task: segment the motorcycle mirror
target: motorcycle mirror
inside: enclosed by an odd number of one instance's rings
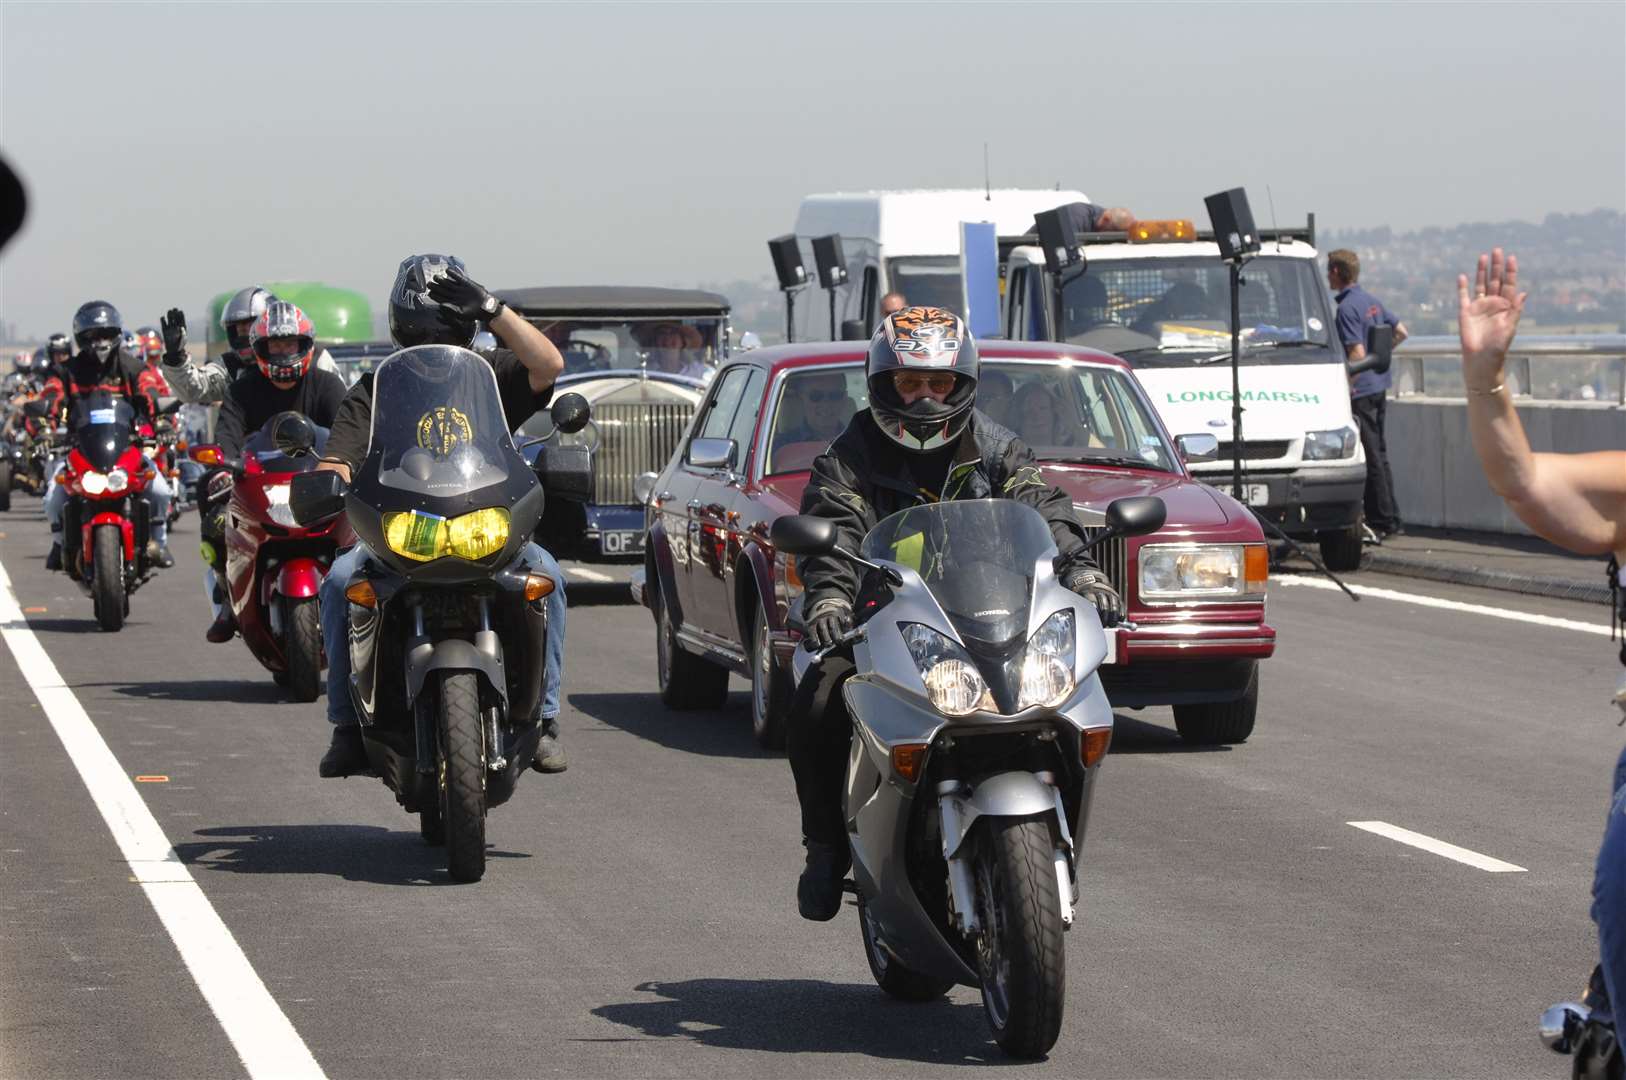
[[[191,447],[188,451],[188,455],[192,460],[204,465],[219,466],[224,464],[224,455],[221,447],[213,444],[204,444]]]
[[[1142,496],[1117,499],[1108,505],[1105,514],[1106,529],[1090,541],[1092,547],[1108,539],[1126,536],[1141,536],[1155,532],[1166,524],[1167,510],[1164,500],[1155,496]]]
[[[289,506],[296,521],[304,528],[343,512],[347,485],[337,472],[330,470],[320,470],[295,475],[290,483]]]
[[[273,419],[272,426],[272,441],[277,450],[289,457],[298,457],[311,451],[315,445],[315,430],[310,420],[298,412],[285,412]]]
[[[591,408],[585,397],[578,393],[565,393],[551,405],[550,414],[554,429],[569,435],[585,427],[591,416]]]
[[[837,545],[838,537],[835,524],[830,520],[810,515],[790,515],[776,519],[770,529],[770,541],[777,550],[794,555],[820,555],[832,553]]]

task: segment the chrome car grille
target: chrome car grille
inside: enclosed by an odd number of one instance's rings
[[[595,457],[596,486],[594,502],[599,505],[636,505],[638,501],[633,491],[633,480],[642,472],[659,472],[664,468],[682,439],[694,413],[693,404],[651,403],[596,404],[591,415],[601,438]]]
[[[1120,596],[1128,602],[1128,592],[1126,586],[1128,575],[1126,539],[1122,537],[1116,537],[1092,548],[1092,555]],[[1103,530],[1098,528],[1085,529],[1091,540]]]

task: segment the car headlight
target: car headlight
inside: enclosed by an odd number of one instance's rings
[[[507,543],[510,525],[509,511],[504,508],[487,508],[449,519],[417,510],[386,514],[383,520],[386,544],[396,554],[418,561],[428,561],[448,555],[472,561],[487,557],[501,550]]]
[[[1031,637],[1026,647],[1010,661],[1007,669],[1019,687],[1017,711],[1036,705],[1048,707],[1059,705],[1073,692],[1075,685],[1076,634],[1074,613],[1069,609],[1052,614]]]
[[[107,490],[114,493],[123,492],[128,486],[128,475],[124,469],[115,468],[106,474]]]
[[[1334,460],[1353,456],[1358,442],[1358,435],[1354,428],[1347,427],[1338,429],[1305,432],[1303,455],[1304,460]]]
[[[92,471],[86,471],[79,476],[79,486],[85,494],[95,496],[104,493],[108,488],[108,477],[100,472]]]
[[[964,716],[979,710],[997,711],[990,690],[974,662],[960,645],[924,624],[908,623],[900,625],[900,631],[918,669],[929,700],[935,709],[949,716]]]
[[[1144,600],[1228,599],[1263,594],[1268,578],[1268,549],[1264,544],[1212,545],[1186,544],[1182,545],[1142,545],[1138,551],[1140,597]]]
[[[272,484],[264,488],[268,505],[269,515],[272,521],[286,528],[298,528],[299,524],[294,515],[289,504],[291,488],[289,484]]]

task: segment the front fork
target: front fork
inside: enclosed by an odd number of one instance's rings
[[[438,719],[435,709],[423,707],[424,690],[420,690],[419,698],[412,702],[415,725],[416,752],[416,771],[422,776],[433,777],[437,775],[438,749],[437,729]],[[485,743],[483,754],[487,771],[497,773],[507,769],[508,761],[500,752],[503,742],[500,727],[500,711],[494,707],[483,709]],[[411,600],[410,607],[412,642],[428,640],[421,601]],[[494,632],[491,623],[489,597],[476,596],[478,620],[477,641]]]
[[[982,931],[976,908],[971,845],[964,843],[977,818],[984,815],[973,803],[974,791],[957,778],[945,778],[937,784],[940,831],[948,876],[951,911],[957,930],[968,938]],[[1033,779],[1047,787],[1052,800],[1059,843],[1053,852],[1053,866],[1057,879],[1061,918],[1065,929],[1072,926],[1076,898],[1074,886],[1073,845],[1061,791],[1052,772],[1044,770],[1032,774]],[[1024,808],[1031,813],[1049,808],[1030,805]]]

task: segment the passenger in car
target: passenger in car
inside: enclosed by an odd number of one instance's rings
[[[1003,372],[991,370],[983,371],[978,396],[978,407],[995,422],[1005,427],[1012,427],[1010,413],[1013,385],[1010,377]]]
[[[1027,383],[1017,390],[1014,397],[1010,426],[1032,447],[1075,446],[1079,441],[1076,427],[1068,423],[1050,387],[1039,380]]]
[[[673,322],[663,322],[655,325],[646,335],[647,363],[650,370],[702,379],[705,373],[705,366],[695,354],[685,348],[686,340],[683,325]]]
[[[817,442],[828,446],[844,429],[858,406],[847,394],[845,376],[837,372],[795,376],[788,381],[781,416],[791,424],[776,426],[775,447],[801,442]]]

